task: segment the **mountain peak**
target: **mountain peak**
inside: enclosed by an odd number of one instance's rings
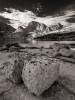
[[[24,28],[21,26],[19,26],[15,31],[15,33],[20,32],[24,32]]]

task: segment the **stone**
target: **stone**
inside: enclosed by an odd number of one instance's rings
[[[9,48],[9,52],[11,52],[18,51],[16,52],[20,51],[20,48],[19,47],[12,46]]]
[[[68,44],[60,44],[61,46],[61,48],[65,48],[70,50],[70,45]]]
[[[61,50],[59,49],[65,48],[66,49],[70,49],[69,45],[67,44],[54,43],[52,46],[52,47],[55,52],[59,52]]]
[[[0,51],[8,50],[7,49],[5,45],[4,44],[1,48],[0,46]]]
[[[75,60],[75,54],[74,52],[73,57]]]
[[[58,52],[61,48],[60,44],[58,43],[54,43],[52,46],[53,50],[56,52]]]
[[[58,57],[62,55],[58,52],[54,52],[52,56],[53,57]]]
[[[9,80],[5,79],[4,80],[3,79],[1,83],[0,81],[0,94],[2,94],[7,91],[8,91],[16,85],[14,84]],[[1,79],[0,80],[3,78],[1,77],[0,76]]]
[[[62,84],[60,85],[64,85],[62,86],[67,89],[69,92],[70,93],[74,94],[75,96],[75,64],[73,63],[71,63],[67,61],[67,62],[59,60],[60,64],[59,75],[58,81]]]
[[[35,94],[38,95],[42,94],[45,90],[46,90],[57,80],[59,73],[59,65],[55,59],[47,57],[46,55],[38,55],[34,57],[32,57],[32,58],[28,63],[24,65],[22,72],[22,78],[25,85],[26,85],[30,92]]]
[[[3,75],[5,75],[3,76],[7,78],[5,79],[8,79],[12,81],[13,83],[17,84],[21,82],[22,78],[21,79],[21,74],[23,66],[23,61],[22,61],[17,58],[12,58],[8,59],[2,62],[0,62],[0,74]]]
[[[15,85],[10,81],[8,80],[5,74],[5,70],[3,65],[4,61],[2,60],[0,60],[0,94],[5,93],[3,92],[7,91],[13,87]]]
[[[70,50],[65,48],[62,48],[62,50],[61,48],[59,52],[62,56],[69,57],[73,56],[73,51]]]

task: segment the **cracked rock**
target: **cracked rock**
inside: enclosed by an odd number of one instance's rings
[[[21,79],[21,74],[23,66],[23,62],[20,60],[16,58],[12,58],[7,60],[6,60],[0,63],[0,74],[4,76],[4,78],[5,76],[7,80],[8,79],[15,83],[16,84],[21,82],[22,78]]]
[[[25,85],[26,85],[30,92],[35,93],[33,94],[40,95],[41,94],[46,90],[57,80],[59,73],[59,65],[55,59],[47,57],[46,55],[38,55],[34,57],[28,62],[28,63],[24,65],[22,72],[22,77]]]

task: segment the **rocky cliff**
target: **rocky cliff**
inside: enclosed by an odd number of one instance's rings
[[[5,38],[8,32],[10,32],[10,33],[14,31],[15,29],[9,25],[8,25],[4,23],[0,22],[0,45],[4,44],[5,40]]]
[[[25,33],[32,36],[34,38],[42,37],[42,36],[50,34],[50,32],[62,29],[63,27],[64,26],[59,23],[54,25],[52,25],[49,27],[42,23],[36,22],[37,21],[32,21],[32,23],[31,21],[25,29]]]

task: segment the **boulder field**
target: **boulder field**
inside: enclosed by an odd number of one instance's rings
[[[59,65],[52,57],[51,59],[45,55],[40,55],[42,54],[37,55],[33,55],[32,57],[26,53],[17,53],[13,55],[9,55],[9,59],[2,61],[1,60],[0,67],[1,81],[0,85],[1,83],[3,86],[2,80],[2,76],[5,77],[4,81],[9,80],[12,82],[14,83],[12,84],[20,84],[20,83],[22,80],[22,78],[25,85],[26,85],[30,92],[31,91],[33,93],[37,94],[35,95],[39,95],[41,94],[47,89],[57,80],[59,73]],[[4,90],[5,91],[0,91],[2,92],[6,91]],[[29,71],[30,70],[32,71]]]
[[[75,80],[75,76],[74,72],[75,68],[75,61],[74,54],[75,52],[71,50],[70,49],[67,45],[66,48],[64,44],[63,46],[59,45],[61,46],[59,50],[55,50],[53,45],[51,49],[48,49],[42,48],[41,52],[40,49],[29,49],[29,48],[22,50],[18,52],[17,51],[15,52],[0,52],[0,95],[7,94],[7,93],[10,94],[10,91],[18,86],[21,90],[21,82],[23,83],[23,87],[27,89],[29,96],[30,94],[32,95],[33,93],[37,95],[37,96],[41,96],[44,91],[46,91],[50,88],[52,87],[52,86],[56,81],[65,87],[69,89],[66,90],[71,90],[74,94],[75,92],[75,87],[73,83],[75,83],[74,80]],[[64,82],[63,80],[67,80],[67,78],[69,79],[68,83]],[[21,92],[23,92],[21,95],[20,93],[21,97],[22,97],[22,95],[23,93],[23,95],[25,99],[24,92],[24,91]],[[22,98],[20,100],[24,100]],[[34,100],[38,100],[40,99],[36,99]],[[16,94],[15,97],[16,99]],[[70,100],[72,99],[67,99]],[[55,43],[54,45],[56,45]],[[13,100],[12,98],[11,100]],[[17,98],[16,100],[18,100]],[[29,98],[28,100],[30,100]],[[40,100],[42,100],[41,98]],[[54,98],[53,100],[55,100]],[[62,100],[64,100],[63,98]],[[25,92],[26,94],[26,91]]]

